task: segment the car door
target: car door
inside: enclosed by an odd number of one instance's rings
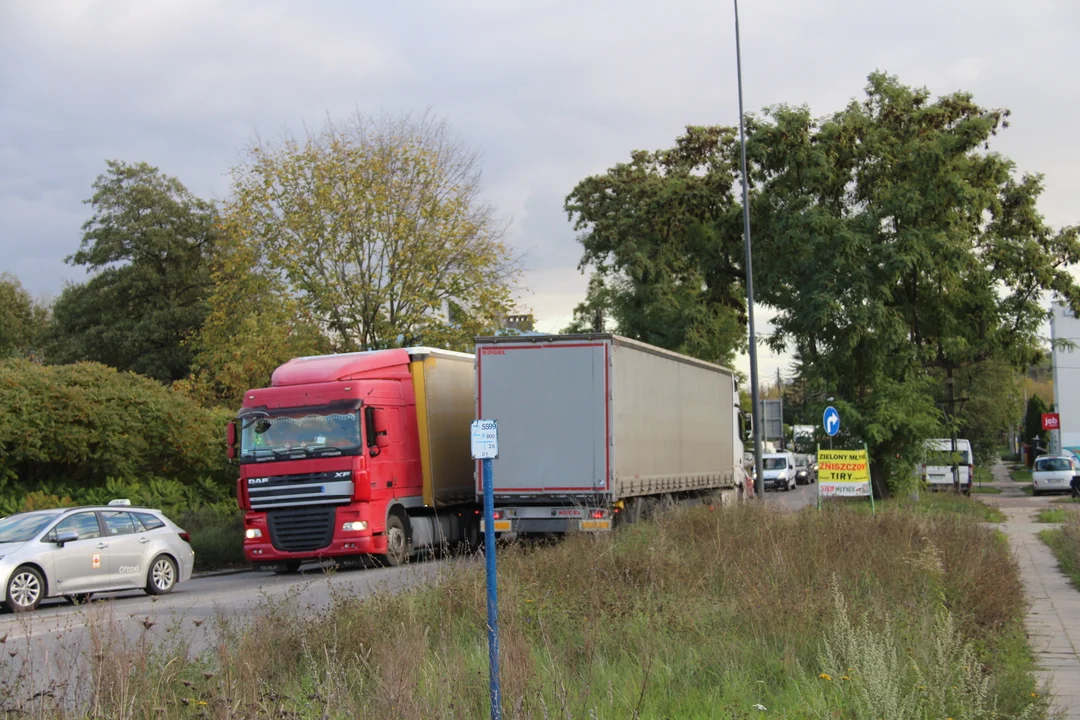
[[[106,530],[109,547],[109,576],[112,588],[136,588],[145,586],[150,539],[128,511],[104,511],[99,511]]]
[[[75,531],[79,538],[53,550],[54,586],[52,594],[64,595],[96,591],[109,588],[109,543],[102,533],[97,511],[82,511],[64,518],[47,535],[51,540],[64,532]]]

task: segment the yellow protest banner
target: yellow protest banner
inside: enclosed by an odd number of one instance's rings
[[[819,448],[817,457],[818,463],[818,486],[819,506],[821,498],[836,497],[869,497],[873,501],[868,462],[868,453],[865,447],[859,450],[824,450]]]

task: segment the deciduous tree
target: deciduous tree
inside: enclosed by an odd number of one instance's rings
[[[1007,126],[1008,111],[982,108],[967,92],[932,98],[928,90],[905,87],[894,76],[871,74],[864,99],[820,120],[813,118],[808,108],[774,107],[753,124],[749,151],[754,163],[755,268],[762,300],[777,309],[772,346],[793,351],[808,375],[842,397],[850,409],[844,420],[869,443],[878,481],[906,478],[903,464],[937,425],[952,426],[954,403],[935,395],[932,375],[956,380],[956,372],[996,358],[1022,366],[1038,355],[1047,292],[1080,307],[1080,290],[1066,268],[1080,259],[1077,228],[1051,229],[1036,209],[1043,182],[1038,175],[1018,176],[1013,162],[988,148],[993,137]],[[948,418],[935,406],[940,399]]]
[[[48,329],[49,315],[48,307],[39,302],[35,301],[25,289],[19,279],[9,273],[0,273],[0,358],[15,356],[40,359],[43,340]]]
[[[109,161],[107,171],[93,182],[94,195],[87,201],[95,212],[85,224],[81,247],[66,261],[85,268],[94,275],[85,283],[66,286],[53,308],[54,319],[49,352],[50,361],[68,363],[83,360],[97,361],[122,370],[130,370],[163,381],[179,380],[188,374],[192,354],[183,341],[201,326],[208,310],[206,299],[209,289],[209,263],[216,241],[216,213],[213,204],[194,196],[180,181],[147,164]]]
[[[371,118],[358,114],[343,122],[331,122],[300,140],[288,136],[274,142],[256,140],[232,175],[232,194],[225,213],[228,242],[235,248],[253,246],[254,270],[269,296],[286,299],[296,316],[310,321],[336,350],[363,350],[422,343],[471,350],[473,336],[495,330],[509,312],[518,269],[503,239],[504,224],[491,206],[482,200],[478,156],[455,138],[447,124],[431,115]],[[259,332],[244,316],[251,306],[231,305],[237,321]]]
[[[629,163],[619,163],[605,173],[581,180],[566,199],[565,208],[578,231],[584,251],[579,268],[594,268],[587,299],[576,311],[571,330],[589,329],[598,310],[608,317],[613,328],[627,336],[714,362],[731,363],[737,350],[745,346],[746,310],[743,277],[741,222],[733,198],[735,162],[734,130],[726,127],[689,127],[672,148],[653,152],[635,151]]]

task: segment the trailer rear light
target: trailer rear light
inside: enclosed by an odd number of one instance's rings
[[[504,515],[502,510],[498,510],[497,511],[493,511],[493,519],[502,519]]]
[[[601,519],[605,517],[605,514],[603,510],[593,510],[590,514],[591,519]]]
[[[257,528],[248,528],[245,532],[245,537],[248,539],[257,539],[262,537],[262,533],[261,529]]]
[[[368,526],[367,521],[354,521],[352,522],[347,522],[342,525],[342,530],[345,532],[357,532],[366,530]]]

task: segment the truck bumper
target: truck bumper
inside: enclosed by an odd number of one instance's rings
[[[347,562],[350,557],[360,560],[362,556],[373,554],[386,554],[386,535],[373,533],[369,525],[362,530],[344,530],[342,524],[362,519],[368,523],[366,507],[359,505],[337,508],[330,521],[332,525],[327,530],[329,541],[324,547],[291,551],[275,546],[266,513],[247,512],[245,519],[244,555],[257,568],[273,569],[290,562],[325,559],[336,559]]]
[[[610,531],[613,527],[613,515],[609,509],[522,506],[496,508],[493,530],[497,533],[516,533],[520,534],[541,533],[597,532]],[[484,531],[485,525],[482,519],[480,531]]]

